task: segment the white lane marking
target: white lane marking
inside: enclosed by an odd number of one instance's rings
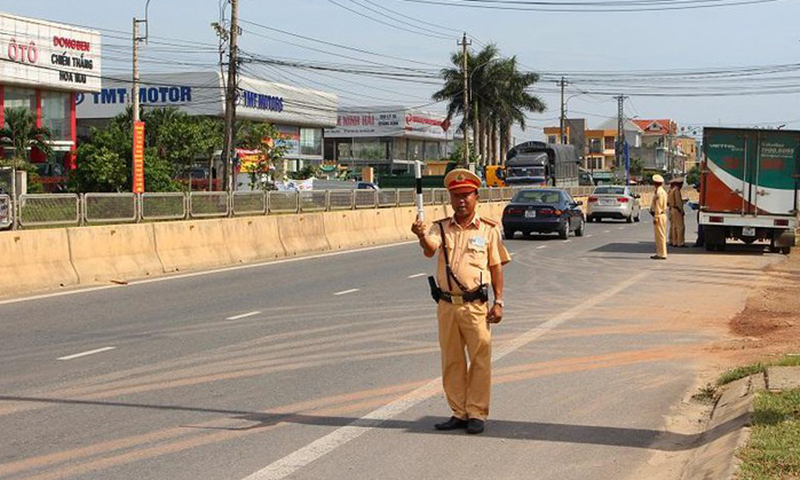
[[[626,227],[618,227],[618,230],[622,230]]]
[[[304,261],[375,250],[418,243],[418,241],[406,241],[397,243],[362,248],[358,249],[306,256],[242,265],[233,266],[176,275],[169,275],[162,277],[132,281],[125,285],[117,284],[86,288],[80,288],[75,290],[38,295],[0,301],[0,306],[10,304],[69,295],[81,294],[101,290],[117,288],[128,288],[132,286],[152,283],[169,281],[199,276],[211,275],[215,274],[274,265]]]
[[[594,235],[591,234],[589,234],[585,236],[587,237],[585,238],[590,238]]]
[[[421,277],[426,275],[426,273],[417,273],[419,274],[414,274],[407,277],[407,278],[411,279]]]
[[[537,249],[543,249],[547,247],[546,245],[541,245],[543,246],[538,246]]]
[[[254,311],[246,313],[229,317],[226,318],[226,320],[236,320],[252,316],[257,315],[261,313],[261,311]]]
[[[512,257],[516,255],[516,252],[512,252],[508,254]]]
[[[356,292],[357,292],[361,289],[356,288],[355,289],[351,289],[335,293],[334,294],[335,296],[339,296],[348,294]]]
[[[105,347],[89,351],[79,353],[71,355],[57,358],[57,360],[69,360],[86,356],[107,351],[116,349],[116,347]]]
[[[610,233],[610,230],[604,230],[603,233]]]
[[[287,477],[329,453],[432,397],[441,393],[441,377],[440,377],[402,397],[371,412],[343,427],[339,428],[248,476],[243,480],[279,480]],[[645,271],[634,276],[601,293],[533,328],[493,350],[492,364],[521,348],[562,324],[581,315],[596,305],[609,299],[639,282],[651,272]]]

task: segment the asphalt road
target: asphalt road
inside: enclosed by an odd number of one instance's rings
[[[670,325],[671,320],[711,299],[738,298],[764,267],[781,259],[752,249],[709,255],[697,249],[681,249],[664,262],[649,261],[653,249],[650,217],[643,213],[643,222],[587,224],[587,236],[564,241],[543,235],[506,241],[514,260],[506,270],[506,319],[494,329],[493,401],[487,431],[481,436],[433,431],[432,424],[450,415],[439,387],[439,362],[434,305],[428,296],[426,275],[435,268],[414,243],[165,279],[0,304],[0,478],[170,479],[317,478],[333,479],[454,478],[618,479],[631,476],[656,452],[685,450],[694,438],[666,430],[664,416],[694,387],[696,350],[714,339],[707,334]],[[666,285],[671,296],[659,296]]]

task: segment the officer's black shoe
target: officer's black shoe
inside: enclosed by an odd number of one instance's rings
[[[478,419],[469,419],[467,429],[467,433],[472,434],[479,434],[483,432],[485,428],[485,421]]]
[[[464,429],[468,427],[468,421],[453,416],[448,420],[434,425],[437,430],[446,431],[460,429]]]

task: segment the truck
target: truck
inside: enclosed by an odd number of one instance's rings
[[[580,160],[575,147],[571,145],[553,144],[537,141],[530,141],[516,145],[507,152],[504,180],[508,186],[546,186],[571,187],[579,185],[579,174]]]
[[[737,239],[749,244],[759,241],[769,241],[771,251],[789,254],[795,242],[798,208],[798,165],[800,161],[800,131],[726,128],[710,127],[703,130],[703,156],[698,220],[703,232],[705,248],[709,251],[724,251],[727,239]]]

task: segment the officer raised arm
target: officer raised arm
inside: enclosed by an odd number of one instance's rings
[[[489,409],[491,382],[491,337],[489,323],[499,323],[503,316],[503,266],[511,260],[503,244],[498,222],[480,216],[476,211],[480,179],[468,170],[456,168],[445,177],[445,185],[450,193],[454,216],[436,221],[430,228],[418,219],[412,226],[412,230],[418,237],[425,256],[429,258],[439,251],[436,281],[430,279],[433,297],[437,302],[437,313],[442,361],[443,386],[452,414],[450,420],[434,425],[439,430],[465,429],[472,434],[483,432]],[[494,303],[490,310],[488,306],[489,297],[487,281],[491,283],[494,294]],[[469,367],[464,349],[465,345],[469,354]]]

